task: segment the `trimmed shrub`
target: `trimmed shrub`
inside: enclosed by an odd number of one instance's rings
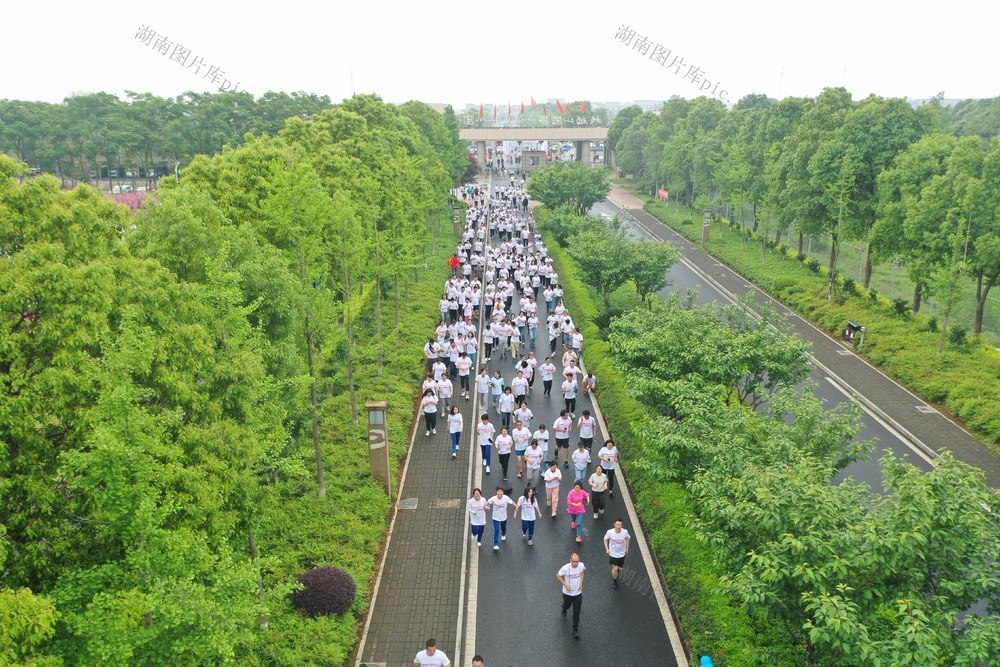
[[[290,597],[293,605],[312,616],[345,613],[351,609],[357,593],[357,588],[353,578],[350,574],[338,568],[328,566],[315,569],[303,574],[297,579],[304,587],[293,592]]]
[[[953,325],[948,334],[948,339],[951,344],[959,346],[966,342],[968,333],[968,328],[961,325]]]

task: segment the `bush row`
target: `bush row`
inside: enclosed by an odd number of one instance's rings
[[[548,246],[565,290],[564,300],[586,340],[586,367],[599,378],[598,395],[609,432],[622,450],[637,510],[661,570],[671,605],[680,622],[691,655],[709,654],[717,658],[716,664],[731,667],[745,667],[762,664],[780,665],[778,656],[792,654],[794,650],[782,634],[762,619],[755,618],[733,599],[717,590],[722,571],[711,552],[707,550],[689,524],[693,511],[692,503],[682,484],[664,481],[628,461],[640,461],[646,454],[638,434],[650,419],[649,410],[632,396],[622,375],[612,364],[608,343],[602,340],[600,328],[593,321],[601,312],[588,287],[577,278],[578,271],[567,251],[554,242]],[[534,212],[541,223],[548,213],[543,207]]]
[[[1000,352],[988,346],[965,340],[960,330],[954,331],[942,354],[937,355],[938,335],[938,318],[908,312],[904,303],[864,290],[849,279],[838,276],[838,289],[834,299],[827,300],[827,269],[814,260],[803,258],[793,249],[771,243],[766,253],[762,253],[760,235],[753,234],[742,250],[736,237],[720,238],[715,227],[707,251],[825,331],[839,336],[848,320],[859,321],[867,327],[862,355],[926,401],[941,407],[959,419],[993,451],[1000,452]],[[695,242],[700,242],[700,226],[685,225],[688,212],[674,206],[651,202],[644,208],[663,223]]]

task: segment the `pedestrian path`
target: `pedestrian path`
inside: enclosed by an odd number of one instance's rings
[[[565,511],[566,493],[571,487],[574,466],[558,468],[564,473],[557,519],[548,518],[543,488],[538,496],[541,509],[533,547],[521,538],[519,521],[509,520],[508,537],[499,551],[492,551],[492,528],[488,524],[481,548],[470,538],[465,504],[473,486],[482,486],[484,496],[492,496],[498,483],[513,490],[514,501],[524,489],[512,454],[508,481],[504,481],[494,451],[490,474],[486,474],[473,431],[483,410],[474,388],[469,401],[461,397],[457,380],[453,402],[460,407],[465,426],[457,458],[452,459],[447,424],[441,409],[436,434],[425,435],[423,419],[415,424],[394,517],[355,665],[411,665],[415,654],[431,636],[456,665],[468,665],[477,652],[491,665],[650,664],[687,666],[687,661],[622,476],[604,514],[595,519],[589,505],[583,521],[582,543],[577,543]],[[555,572],[577,551],[587,568],[580,624],[580,639],[573,639],[571,619],[559,615],[562,596]],[[616,589],[611,587],[610,568],[602,537],[619,515],[634,539]],[[541,379],[536,379],[528,403],[534,414],[531,431],[543,422],[549,427],[564,405],[560,392],[561,356],[553,355],[557,371],[551,398],[542,399]],[[589,409],[600,422],[591,453],[594,461],[606,435],[598,407],[589,396],[580,395],[571,443],[577,445],[576,424],[583,411]],[[549,348],[545,325],[545,302],[540,300],[536,354],[541,361]],[[514,374],[513,359],[496,356],[489,362],[489,371],[499,370],[508,385]],[[487,409],[499,433],[500,416]],[[485,361],[481,344],[476,369]],[[482,320],[475,330],[481,342]],[[554,441],[549,448],[550,458],[555,452]]]

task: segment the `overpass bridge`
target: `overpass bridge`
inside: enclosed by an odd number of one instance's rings
[[[481,168],[486,162],[486,142],[505,141],[556,141],[560,142],[575,141],[577,161],[590,162],[590,142],[606,142],[608,131],[606,127],[527,127],[525,128],[468,128],[459,130],[460,138],[470,143],[475,142],[477,147],[477,159]]]

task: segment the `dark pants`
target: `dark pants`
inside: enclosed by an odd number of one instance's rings
[[[478,543],[481,543],[482,539],[484,533],[485,525],[470,525],[471,534],[476,538]]]
[[[436,428],[436,424],[437,412],[430,413],[426,412],[424,413],[426,425],[426,430],[431,430]]]
[[[558,337],[556,338],[551,338],[550,341],[550,353],[554,354],[556,351],[556,349],[558,341]]]
[[[582,603],[582,594],[576,595],[568,595],[563,593],[562,611],[567,611],[572,605],[573,612],[572,619],[573,625],[573,629],[577,630],[579,625],[579,621]]]
[[[609,491],[614,491],[616,468],[612,468],[607,470],[606,468],[605,473],[608,477],[608,487]]]
[[[592,492],[591,497],[592,506],[595,514],[605,509],[605,505],[607,493],[605,490],[601,492]]]
[[[544,387],[543,395],[550,396],[553,380],[543,380],[543,389]]]
[[[572,398],[565,398],[565,404],[566,410],[571,413],[575,413],[576,409],[576,397]]]
[[[503,476],[505,479],[508,475],[508,467],[511,454],[509,453],[499,453],[498,456],[500,463],[502,471]]]
[[[528,540],[533,540],[535,522],[534,520],[528,521],[522,519],[521,524],[522,533],[526,535]]]

